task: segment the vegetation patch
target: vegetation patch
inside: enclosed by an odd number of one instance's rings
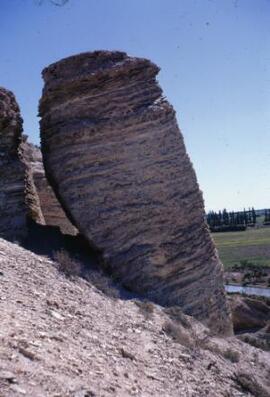
[[[144,300],[144,301],[137,300],[133,302],[139,307],[139,310],[142,315],[143,315],[146,320],[150,320],[153,316],[154,310],[155,305],[152,302]]]
[[[61,250],[59,251],[54,252],[53,256],[54,260],[58,263],[58,268],[61,272],[65,274],[66,277],[78,276],[81,275],[82,271],[82,266],[80,262],[71,257],[69,253],[65,250]]]
[[[225,350],[223,354],[224,358],[225,358],[233,363],[236,363],[240,361],[240,353],[237,351],[230,348],[226,349],[228,350]]]
[[[119,290],[116,285],[110,277],[106,275],[100,270],[90,270],[84,275],[84,279],[85,278],[98,289],[102,292],[109,297],[114,299],[118,299],[120,296]]]
[[[175,322],[170,320],[166,320],[164,323],[162,328],[165,333],[169,336],[176,342],[184,346],[190,348],[195,346],[194,341],[191,337],[189,331],[188,331],[183,327],[179,324]]]
[[[270,267],[270,227],[262,227],[260,228],[251,228],[242,232],[235,232],[213,233],[212,235],[220,256],[222,262],[227,270],[234,268],[237,266],[242,268],[245,267]]]
[[[184,314],[180,307],[176,306],[171,306],[173,307],[168,307],[164,309],[164,312],[174,321],[181,324],[184,327],[188,329],[192,328],[191,327],[191,322],[188,317],[188,316]]]

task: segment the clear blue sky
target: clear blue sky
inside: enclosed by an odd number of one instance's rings
[[[0,85],[13,90],[21,107],[25,131],[33,142],[39,143],[39,130],[37,109],[42,87],[41,70],[50,63],[75,53],[99,49],[121,49],[132,55],[150,58],[161,67],[159,79],[165,94],[176,109],[179,123],[203,193],[207,209],[240,209],[251,206],[258,208],[270,207],[270,0],[71,0],[63,7],[54,6],[47,0],[40,5],[38,0],[0,0],[0,46],[1,50],[0,69]]]

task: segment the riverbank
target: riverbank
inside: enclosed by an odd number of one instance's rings
[[[251,296],[260,297],[265,297],[270,299],[270,288],[257,287],[251,286],[246,286],[236,285],[228,284],[230,285],[225,285],[225,289],[227,293],[231,294],[233,293],[237,293]]]

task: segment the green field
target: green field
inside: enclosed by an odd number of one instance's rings
[[[265,228],[251,229],[240,232],[213,233],[212,235],[218,249],[219,255],[224,265],[227,269],[235,264],[239,264],[240,261],[247,260],[256,264],[270,267],[270,227],[263,227]]]

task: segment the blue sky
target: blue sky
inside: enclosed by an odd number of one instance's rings
[[[251,206],[258,208],[270,207],[270,5],[270,0],[71,0],[63,7],[58,7],[45,0],[39,5],[39,0],[0,0],[0,46],[1,50],[0,69],[0,85],[13,90],[21,107],[25,131],[33,142],[39,143],[39,130],[37,109],[42,87],[41,70],[50,63],[72,54],[99,49],[121,49],[132,55],[146,57],[157,63],[161,68],[159,79],[165,94],[176,110],[179,123],[203,193],[207,209],[240,209]]]

